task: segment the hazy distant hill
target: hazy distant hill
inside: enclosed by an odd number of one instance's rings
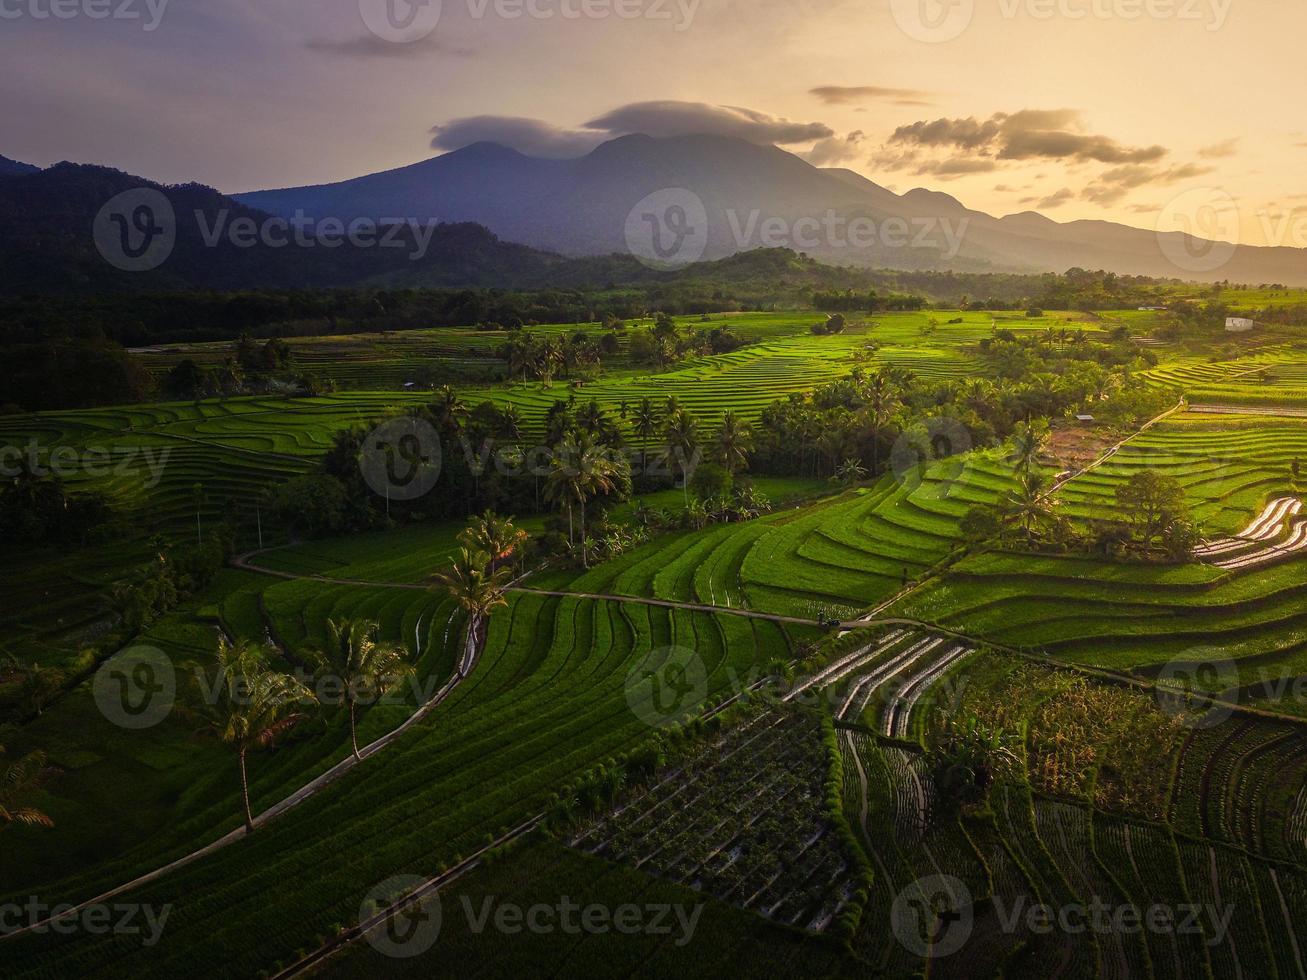
[[[1162,277],[1307,284],[1307,251],[1289,248],[1238,247],[1224,265],[1209,271],[1175,265],[1160,245],[1165,237],[1173,254],[1204,250],[1200,241],[1104,221],[1057,222],[1032,212],[998,218],[969,209],[947,194],[917,188],[900,196],[849,170],[817,168],[778,148],[720,136],[650,137],[635,134],[608,141],[580,159],[536,159],[496,144],[479,143],[407,167],[332,184],[239,194],[237,198],[253,207],[288,216],[300,211],[319,217],[410,217],[482,223],[502,238],[569,255],[605,254],[626,249],[625,226],[633,206],[648,194],[667,188],[687,188],[701,198],[708,216],[707,259],[769,243],[760,238],[761,223],[771,217],[789,225],[801,218],[824,220],[830,211],[844,222],[863,216],[880,228],[887,218],[901,218],[909,232],[901,244],[879,235],[864,248],[840,243],[819,230],[813,243],[784,242],[830,262],[868,267],[1013,271],[1062,271],[1075,266]]]
[[[18,175],[38,172],[40,168],[34,166],[29,164],[10,159],[0,155],[0,178]]]

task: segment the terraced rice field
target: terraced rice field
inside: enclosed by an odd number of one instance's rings
[[[303,922],[320,932],[353,915],[368,884],[404,869],[429,872],[461,851],[466,853],[488,828],[512,826],[543,807],[564,780],[648,736],[649,728],[631,713],[623,692],[629,664],[655,648],[677,643],[697,650],[704,661],[710,699],[728,689],[732,679],[775,657],[789,658],[794,640],[771,623],[618,604],[519,596],[492,621],[488,645],[479,667],[433,718],[421,724],[361,773],[347,775],[336,792],[309,800],[260,832],[249,844],[221,853],[142,891],[191,896],[178,902],[168,931],[178,945],[148,952],[118,936],[89,944],[16,941],[6,949],[9,976],[23,976],[35,971],[76,971],[94,963],[105,974],[163,975],[200,955],[228,962],[233,973],[247,975],[292,951],[298,929],[253,931],[263,937],[233,957],[230,936],[252,933],[233,906],[260,920],[265,903],[295,894]],[[307,618],[297,635],[312,635],[329,610],[362,604],[385,614],[394,628],[416,626],[422,605],[376,596],[370,600],[343,593],[323,599],[314,594],[289,596],[273,620],[282,625]],[[168,855],[170,844],[203,837],[201,816],[169,835],[51,889],[71,898],[120,880],[129,869],[155,866]],[[434,609],[424,620],[433,636],[444,627]],[[263,895],[257,907],[232,900],[236,894]],[[289,755],[281,765],[297,768]]]

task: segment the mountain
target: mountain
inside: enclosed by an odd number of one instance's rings
[[[503,241],[479,225],[446,224],[429,230],[398,229],[387,247],[379,246],[385,232],[378,232],[374,244],[330,243],[306,232],[303,246],[256,240],[247,245],[237,232],[242,221],[263,228],[275,218],[198,184],[165,186],[111,168],[65,163],[0,179],[0,292],[15,294],[146,292],[185,289],[314,288],[377,283],[432,286],[501,286],[519,281],[546,282],[566,258]],[[163,195],[172,211],[173,244],[156,267],[128,272],[108,261],[96,241],[97,217],[110,201],[125,193],[139,197],[142,192]],[[111,252],[116,228],[109,224]]]
[[[243,242],[236,229],[244,222],[258,228],[276,223],[276,217],[197,184],[165,186],[110,168],[64,163],[0,180],[0,295],[19,296],[133,294],[187,290],[310,289],[337,287],[413,288],[486,288],[538,290],[690,289],[709,297],[722,287],[739,288],[767,302],[789,292],[867,288],[867,275],[857,270],[832,268],[781,249],[760,249],[672,272],[652,270],[629,254],[569,257],[504,241],[481,225],[468,222],[445,223],[426,229],[398,228],[392,246],[324,242],[306,231],[304,246]],[[120,212],[130,222],[142,195],[157,195],[153,206],[173,217],[166,221],[151,212],[152,221],[171,229],[172,245],[152,268],[129,272],[108,261],[101,245],[112,253],[120,243],[118,226],[108,222],[109,241],[97,243],[95,230],[103,211]],[[495,147],[487,155],[512,163],[514,153]],[[129,193],[128,207],[106,205]]]
[[[39,172],[40,168],[34,166],[29,164],[10,159],[0,154],[0,178],[19,175]]]
[[[726,137],[704,135],[658,138],[632,134],[608,141],[580,159],[536,159],[496,144],[479,143],[410,166],[332,184],[235,194],[243,204],[282,216],[404,218],[480,223],[502,238],[566,255],[600,255],[628,250],[628,221],[637,203],[659,190],[686,189],[701,201],[708,222],[702,257],[711,259],[762,246],[784,245],[834,264],[907,270],[952,269],[959,271],[1059,272],[1075,266],[1163,278],[1307,284],[1307,250],[1242,246],[1216,247],[1219,265],[1202,261],[1212,244],[1177,232],[1164,233],[1103,221],[1058,222],[1030,211],[999,218],[968,208],[950,195],[920,188],[899,195],[850,170],[816,167],[778,148]],[[657,207],[679,199],[663,195]]]

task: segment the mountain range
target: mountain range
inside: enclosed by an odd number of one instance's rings
[[[661,278],[667,274],[640,262],[639,237],[673,213],[702,231],[687,258],[709,261],[772,246],[787,247],[836,267],[971,272],[1061,272],[1074,267],[1174,279],[1307,285],[1307,250],[1216,244],[1217,266],[1187,261],[1214,248],[1201,239],[1102,221],[1057,222],[1031,211],[999,218],[966,207],[951,195],[919,188],[900,195],[850,170],[817,167],[774,146],[721,136],[648,137],[621,136],[576,159],[538,159],[497,144],[480,142],[410,166],[330,184],[225,195],[198,184],[165,186],[106,167],[64,163],[43,170],[0,156],[0,292],[44,294],[178,289],[313,288],[354,285],[597,288]],[[145,273],[123,273],[104,261],[90,232],[103,205],[116,195],[143,187],[167,195],[178,217],[176,243],[165,262]],[[310,239],[326,218],[345,224],[361,219],[397,225],[396,248],[327,247],[307,248],[238,247],[229,236],[206,238],[218,219],[263,225],[271,217],[311,220]],[[419,255],[414,247],[421,228],[439,223]]]
[[[1176,232],[1161,232],[1100,220],[1057,221],[1030,211],[999,218],[968,208],[949,194],[918,188],[899,195],[850,170],[817,167],[784,150],[731,137],[703,135],[656,138],[632,134],[610,140],[579,159],[537,159],[497,144],[478,143],[410,166],[330,184],[236,194],[242,203],[279,215],[402,217],[479,222],[501,238],[568,255],[593,255],[628,250],[627,229],[632,209],[649,195],[672,188],[691,192],[702,203],[708,226],[702,256],[715,258],[762,245],[786,245],[828,262],[877,268],[1056,273],[1075,267],[1187,280],[1307,283],[1307,250],[1283,247],[1224,246]],[[853,243],[853,221],[875,230]],[[768,220],[781,232],[765,238]]]

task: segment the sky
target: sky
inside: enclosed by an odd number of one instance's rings
[[[123,0],[0,0],[0,155],[43,166],[63,160],[111,165],[161,182],[199,181],[230,192],[333,181],[405,165],[479,139],[494,139],[530,153],[573,157],[623,132],[723,132],[781,146],[821,166],[846,166],[896,191],[929,186],[994,215],[1036,209],[1057,220],[1107,219],[1150,228],[1182,211],[1216,238],[1235,221],[1243,243],[1307,246],[1307,121],[1300,116],[1301,38],[1307,34],[1307,0],[416,0]]]

